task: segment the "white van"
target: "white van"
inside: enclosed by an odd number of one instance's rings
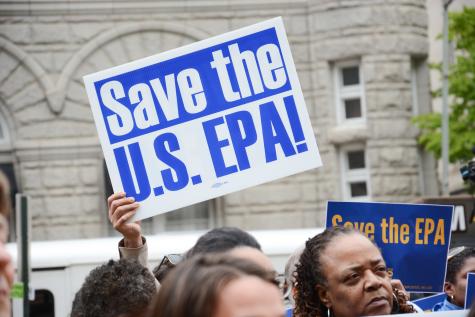
[[[30,288],[35,289],[35,300],[31,308],[30,316],[39,317],[64,317],[69,316],[74,295],[81,286],[85,278],[92,269],[104,263],[110,259],[118,259],[119,255],[117,245],[120,237],[112,238],[35,242],[31,246],[31,263],[32,271]],[[323,228],[313,228],[309,229],[271,230],[250,232],[260,243],[264,252],[269,256],[278,272],[283,272],[288,256],[308,239],[321,232]],[[155,267],[164,255],[174,253],[183,253],[193,246],[204,231],[195,232],[168,232],[147,237],[150,269]],[[8,250],[16,263],[16,244],[8,244]]]

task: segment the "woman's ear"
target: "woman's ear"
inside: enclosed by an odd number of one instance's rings
[[[451,298],[453,297],[455,292],[455,288],[453,284],[450,282],[445,282],[444,285],[444,292],[449,296],[447,297]]]
[[[332,307],[332,303],[327,288],[320,285],[317,285],[316,288],[317,295],[319,296],[320,300],[327,308],[331,308]]]

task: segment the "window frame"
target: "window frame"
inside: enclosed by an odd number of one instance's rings
[[[346,124],[366,124],[366,104],[363,73],[361,67],[361,62],[358,60],[350,60],[335,63],[333,69],[333,73],[335,92],[337,122],[339,125]],[[355,85],[343,86],[343,68],[353,67],[358,66],[359,84]],[[360,98],[361,117],[351,118],[346,118],[345,100],[355,99]]]
[[[360,144],[355,144],[340,148],[339,155],[340,159],[341,181],[341,187],[343,199],[347,201],[371,201],[371,193],[370,170],[367,150],[365,146]],[[365,167],[351,170],[349,168],[348,152],[354,152],[356,151],[364,151]],[[352,197],[350,183],[365,182],[366,184],[367,196],[358,196]]]

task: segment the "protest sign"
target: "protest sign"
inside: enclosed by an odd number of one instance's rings
[[[435,305],[442,302],[446,299],[447,295],[446,293],[439,293],[434,295],[426,297],[411,301],[423,310],[426,311],[431,311],[434,306]]]
[[[468,273],[467,276],[467,282],[465,298],[465,308],[468,309],[471,307],[474,301],[475,297],[475,273]]]
[[[102,148],[114,191],[124,191],[142,204],[134,220],[145,218],[313,168],[321,166],[321,160],[281,18],[277,18],[123,65],[85,76],[84,80]]]
[[[381,250],[383,256],[389,269],[393,271],[394,278],[400,279],[407,290],[411,292],[442,292],[445,278],[447,256],[450,240],[453,206],[380,203],[342,202],[328,201],[326,227],[339,226],[352,227],[362,232],[375,242]]]

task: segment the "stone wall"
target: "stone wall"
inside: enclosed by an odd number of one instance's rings
[[[210,0],[206,1],[74,1],[12,2],[0,0],[0,109],[11,135],[11,146],[4,149],[0,156],[11,159],[15,165],[19,187],[30,195],[34,240],[104,236],[109,232],[105,208],[102,154],[82,81],[83,75],[199,40],[276,16],[283,16],[297,70],[322,156],[324,167],[236,193],[221,198],[214,223],[239,226],[246,229],[308,227],[321,225],[326,200],[342,198],[337,153],[340,145],[355,142],[364,142],[369,150],[372,192],[375,200],[408,201],[422,194],[419,183],[422,176],[415,138],[416,132],[409,121],[412,112],[411,61],[415,56],[424,58],[427,54],[426,15],[424,1],[380,1],[268,0],[256,2]],[[331,66],[333,62],[355,57],[361,60],[365,81],[368,114],[366,126],[348,132],[336,126]]]

